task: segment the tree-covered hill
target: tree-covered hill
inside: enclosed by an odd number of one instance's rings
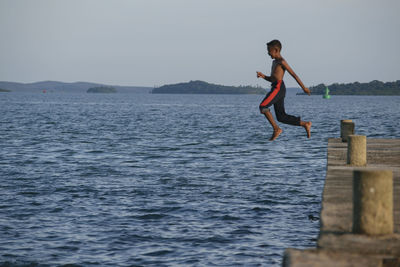
[[[55,81],[45,81],[30,83],[22,83],[14,82],[0,81],[0,88],[14,92],[31,92],[42,93],[43,90],[47,90],[47,92],[56,93],[56,92],[69,93],[71,92],[76,93],[85,93],[89,88],[98,87],[112,87],[116,89],[118,93],[149,93],[153,87],[135,86],[129,86],[109,85],[96,83],[86,82],[75,82],[71,83]]]
[[[166,85],[152,89],[152,93],[157,94],[217,94],[264,94],[267,92],[262,87],[244,86],[230,86],[218,85],[209,83],[202,81],[191,81],[187,83],[182,83]]]
[[[328,86],[331,95],[400,95],[400,80],[392,82],[384,82],[379,81],[375,80],[368,83],[361,83],[357,82],[345,84],[341,84],[335,83]],[[325,92],[326,85],[320,84],[316,86],[310,87],[311,94],[320,95],[324,94]]]
[[[113,87],[109,87],[99,86],[101,87],[97,87],[89,88],[87,91],[87,93],[115,93],[117,92],[115,88]]]

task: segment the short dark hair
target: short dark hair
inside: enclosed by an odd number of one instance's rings
[[[282,46],[280,41],[275,39],[276,40],[273,40],[267,43],[267,46],[270,47],[275,47],[279,49],[280,51],[282,47]]]

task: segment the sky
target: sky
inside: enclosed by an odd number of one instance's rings
[[[358,82],[368,82],[373,80],[390,81],[400,80],[400,1],[396,0],[223,0],[0,0],[0,81],[29,82],[52,80],[67,82],[85,81],[114,85],[153,86],[197,80],[226,85],[253,85],[268,86],[267,82],[256,78],[256,70],[269,74],[272,61],[266,50],[266,42],[278,38],[282,43],[282,55],[306,85]],[[297,86],[295,80],[286,73],[284,82],[290,87]]]

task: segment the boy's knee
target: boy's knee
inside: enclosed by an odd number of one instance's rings
[[[260,112],[261,114],[265,114],[270,112],[270,109],[269,108],[265,108],[264,106],[264,108],[260,107]]]

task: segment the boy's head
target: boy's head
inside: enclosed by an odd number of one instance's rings
[[[270,58],[277,58],[275,57],[279,56],[282,46],[280,41],[275,39],[267,43],[268,54],[272,57]]]

